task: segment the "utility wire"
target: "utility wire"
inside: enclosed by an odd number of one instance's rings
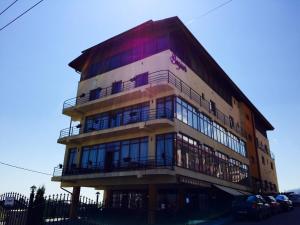
[[[42,174],[45,175],[51,176],[51,174],[35,170],[33,170],[25,168],[10,164],[6,163],[0,161],[0,164],[11,167],[18,169],[24,170],[29,172]]]
[[[207,15],[220,8],[228,4],[234,0],[229,0],[225,2],[224,2],[221,4],[211,9],[197,17],[188,21],[186,24],[190,24],[197,20],[198,19],[199,19]]]
[[[18,1],[19,0],[16,0],[13,2],[7,7],[2,11],[0,12],[0,16],[1,15],[6,11]]]
[[[0,28],[0,32],[1,31],[17,20],[28,12],[32,9],[38,5],[45,0],[41,0],[39,1],[25,11],[15,18],[8,23],[4,26]]]

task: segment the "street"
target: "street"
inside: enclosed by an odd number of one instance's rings
[[[300,225],[300,207],[297,207],[292,210],[293,211],[278,214],[271,217],[258,222],[254,221],[241,221],[233,223],[232,225]]]

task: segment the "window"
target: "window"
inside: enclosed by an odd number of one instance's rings
[[[119,126],[138,122],[145,121],[149,120],[149,102],[144,102],[146,103],[143,103],[124,108],[95,115],[87,117],[85,121],[85,127],[84,131],[87,132],[95,131]]]
[[[69,149],[69,154],[68,165],[68,169],[70,169],[74,167],[76,167],[77,153],[77,148],[73,148]]]
[[[82,168],[99,169],[103,169],[108,167],[110,168],[116,168],[122,166],[130,166],[133,162],[146,163],[148,156],[148,140],[147,136],[142,138],[132,139],[128,140],[112,142],[101,144],[100,145],[86,146],[82,148],[82,153],[81,164]]]
[[[237,183],[244,184],[248,184],[249,173],[249,169],[247,165],[242,163],[235,159],[231,158],[223,153],[221,152],[215,151],[209,146],[203,144],[193,139],[182,133],[178,133],[175,140],[176,164],[177,166],[196,171],[212,176],[222,179]]]
[[[174,135],[172,134],[165,134],[161,135],[157,135],[156,138],[156,163],[159,165],[172,165],[173,161],[173,154],[174,142],[173,144]]]
[[[138,87],[148,84],[148,72],[142,74],[140,74],[136,76],[135,77],[134,79],[135,83],[135,87]]]
[[[96,54],[95,58],[100,58],[100,60],[96,62],[92,62],[89,67],[87,72],[82,74],[81,80],[87,79],[91,77],[95,76],[108,71],[125,65],[141,59],[165,50],[169,48],[169,36],[161,36],[151,40],[152,41],[139,41],[139,44],[134,46],[130,49],[109,57],[110,58],[103,58],[108,54],[105,50],[101,52],[101,56],[97,55]]]
[[[215,116],[216,114],[216,106],[215,101],[214,103],[211,99],[210,101],[210,106],[209,104],[210,108],[210,112],[212,112]]]
[[[270,166],[273,171],[274,167],[273,169],[273,163],[271,162],[270,161]]]
[[[101,88],[98,88],[91,90],[89,94],[89,99],[90,101],[95,100],[100,98]]]
[[[174,112],[174,96],[169,96],[167,97],[161,98],[156,100],[156,106],[157,110],[156,115],[157,113],[157,118],[173,118]]]
[[[262,159],[261,157],[262,161],[262,162],[265,166],[265,159],[262,155]]]
[[[184,100],[176,96],[176,118],[184,123],[215,140],[220,143],[230,148],[235,151],[244,156],[247,155],[245,142],[240,139],[232,133],[228,132],[225,128],[214,122],[207,116],[199,111],[193,106]]]
[[[111,94],[115,94],[121,92],[122,90],[122,81],[116,81],[112,83],[112,87]]]

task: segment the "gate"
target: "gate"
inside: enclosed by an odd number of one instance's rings
[[[0,225],[26,225],[27,214],[28,212],[29,199],[25,196],[18,193],[9,192],[11,193],[7,193],[0,195]]]

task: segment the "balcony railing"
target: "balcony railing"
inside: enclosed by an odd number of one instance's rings
[[[270,150],[270,155],[273,160],[275,160],[275,154],[271,151]]]
[[[74,164],[67,167],[60,165],[54,168],[53,176],[63,176],[74,175],[91,174],[111,172],[130,171],[140,170],[157,169],[159,168],[164,169],[173,169],[174,163],[172,158],[159,159],[159,160],[154,157],[149,157],[145,159],[141,159],[135,160],[128,157],[121,160],[107,161],[102,161],[97,163],[89,162],[82,165],[78,167]]]
[[[202,97],[202,96],[170,71],[168,70],[162,70],[148,74],[148,83],[152,86],[161,84],[166,83],[171,85],[181,92],[185,94],[202,108],[206,110],[206,111],[214,116],[222,124],[231,128],[242,135],[242,136],[246,137],[245,133],[242,128],[236,123],[230,124],[230,120],[228,116],[216,108],[214,111],[210,109],[210,102]],[[131,80],[123,82],[120,89],[117,92],[113,90],[112,86],[101,89],[100,93],[97,99],[91,98],[90,93],[85,93],[80,96],[66,100],[63,105],[64,110],[68,108],[74,107],[85,103],[94,101],[98,99],[119,93],[131,90],[141,86],[136,86],[134,79]]]
[[[96,126],[90,127],[88,128],[81,125],[79,125],[61,130],[59,138],[63,138],[71,136],[75,136],[83,133],[87,133],[106,129],[113,128],[136,123],[159,119],[167,119],[172,121],[174,117],[174,112],[165,110],[140,110],[140,111],[123,115],[122,116],[118,122],[116,122],[116,118],[109,117],[98,119],[98,122]]]
[[[185,169],[203,174],[223,180],[248,186],[250,185],[250,181],[248,171],[243,169],[238,166],[226,162],[231,169],[231,171],[227,170],[224,170],[226,173],[218,173],[218,169],[217,169],[215,164],[211,163],[203,167],[196,168],[184,166],[180,163],[175,161],[172,157],[167,157],[158,159],[152,156],[145,159],[139,159],[135,160],[128,157],[121,160],[109,160],[101,161],[96,163],[91,161],[78,166],[75,164],[66,166],[60,165],[54,168],[53,175],[55,177],[91,174],[98,174],[111,172],[132,171],[142,170],[157,169],[165,169],[174,170],[175,166]]]

